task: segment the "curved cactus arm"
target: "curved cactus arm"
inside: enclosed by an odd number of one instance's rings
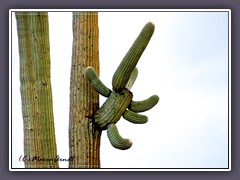
[[[121,137],[119,133],[116,125],[115,124],[112,124],[108,125],[107,131],[107,135],[111,144],[112,144],[112,146],[118,149],[124,150],[129,149],[132,145],[132,141],[129,139],[125,139]]]
[[[132,111],[128,110],[126,110],[123,115],[123,118],[127,120],[132,123],[139,124],[143,124],[147,122],[148,121],[148,117],[144,115],[138,114]]]
[[[158,102],[159,101],[159,97],[156,95],[154,95],[145,100],[141,101],[131,101],[130,105],[128,107],[131,111],[136,112],[143,112],[148,110],[155,106]]]
[[[126,88],[130,90],[134,83],[138,75],[138,69],[135,67],[131,74],[131,75],[127,83]]]
[[[125,56],[115,72],[113,76],[112,82],[113,90],[117,92],[121,91],[126,85],[134,68],[135,68],[141,56],[149,42],[154,31],[155,26],[154,25],[153,23],[149,22],[144,26],[144,27],[135,41]]]
[[[92,67],[87,67],[85,71],[85,73],[88,79],[91,83],[92,87],[100,94],[103,96],[108,97],[109,97],[112,91],[102,83],[102,82],[98,77],[95,71]]]

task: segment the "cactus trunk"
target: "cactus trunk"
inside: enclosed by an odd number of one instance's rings
[[[73,161],[69,161],[69,168],[100,168],[100,142],[101,130],[96,129],[92,121],[93,114],[98,110],[99,106],[99,96],[97,92],[93,89],[90,83],[87,79],[85,75],[85,69],[89,66],[93,67],[96,71],[97,74],[99,74],[99,70],[98,33],[98,12],[73,12],[73,46],[72,57],[70,95],[70,111],[69,134],[69,149],[70,157],[73,157]]]
[[[25,161],[25,168],[58,168],[59,166],[57,161],[45,161],[42,159],[53,159],[57,156],[57,152],[55,135],[53,111],[52,96],[50,76],[50,56],[49,33],[48,16],[47,12],[16,12],[20,60],[20,78],[21,86],[22,108],[24,127],[24,152],[27,157],[36,160],[30,161]]]

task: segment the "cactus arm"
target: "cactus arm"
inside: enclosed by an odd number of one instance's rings
[[[131,101],[130,105],[128,106],[129,110],[133,111],[134,112],[143,112],[148,110],[155,106],[158,102],[159,101],[159,97],[156,95],[154,95],[145,100],[141,101]]]
[[[118,92],[122,90],[126,85],[134,68],[135,68],[141,56],[149,42],[154,31],[155,26],[154,25],[154,24],[150,22],[146,24],[133,44],[125,56],[115,72],[113,76],[112,82],[113,90]]]
[[[144,115],[138,114],[132,111],[128,110],[127,109],[123,115],[123,118],[127,120],[132,123],[139,124],[143,124],[147,122],[148,121],[148,117]]]
[[[130,90],[134,83],[138,75],[138,69],[135,67],[131,74],[131,75],[126,85],[126,88]]]
[[[115,124],[112,124],[108,125],[107,131],[107,135],[111,144],[112,144],[112,146],[118,149],[124,150],[129,149],[132,145],[132,141],[129,139],[125,139],[121,137],[118,130],[116,125]]]
[[[92,67],[87,67],[85,71],[85,73],[88,79],[91,83],[92,87],[100,94],[105,97],[109,97],[112,91],[102,83],[102,82],[98,77],[95,71]]]

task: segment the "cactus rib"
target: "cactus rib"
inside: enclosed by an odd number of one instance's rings
[[[128,89],[132,89],[131,88],[133,85],[138,75],[138,69],[135,67],[131,74],[131,75],[126,85],[127,90]]]
[[[150,22],[146,24],[133,44],[125,56],[115,72],[113,76],[112,82],[113,90],[117,91],[121,91],[126,85],[134,68],[135,68],[141,56],[149,42],[154,31],[155,26],[154,25],[154,24]]]
[[[119,133],[116,125],[115,124],[112,124],[108,125],[107,131],[107,135],[111,144],[112,144],[112,146],[118,149],[124,150],[129,149],[132,145],[132,141],[129,139],[125,139],[121,137]]]
[[[159,97],[156,95],[154,95],[145,100],[141,101],[131,101],[130,105],[128,107],[131,111],[136,112],[143,112],[148,110],[155,106],[158,102],[159,101]]]
[[[128,110],[126,110],[123,115],[123,118],[127,120],[132,123],[139,124],[143,124],[147,122],[148,121],[148,117],[144,115],[138,114],[132,111]]]
[[[111,93],[111,90],[105,86],[102,82],[98,77],[95,71],[92,67],[87,67],[85,71],[85,73],[89,81],[91,82],[92,86],[97,92],[105,97],[109,97]]]

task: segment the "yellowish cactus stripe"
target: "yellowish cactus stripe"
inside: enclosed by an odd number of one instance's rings
[[[138,69],[135,67],[132,73],[131,74],[131,75],[126,86],[127,89],[131,89],[131,88],[133,85],[138,75]]]

